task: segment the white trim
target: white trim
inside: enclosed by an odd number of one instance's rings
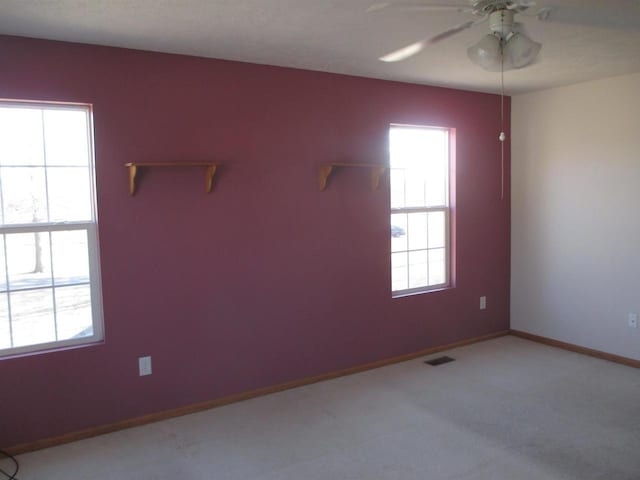
[[[97,223],[94,223],[91,228],[87,231],[87,235],[89,251],[89,274],[91,283],[90,288],[93,322],[93,332],[97,340],[104,340],[104,334],[103,311],[100,264],[99,247],[97,233]]]
[[[93,344],[100,344],[103,342],[103,338],[97,335],[94,328],[94,334],[90,336],[86,336],[79,338],[75,338],[63,340],[58,340],[50,342],[11,348],[7,349],[0,349],[0,359],[9,358],[26,354],[46,353],[49,352],[75,346],[83,346]]]
[[[440,284],[428,286],[429,287],[419,287],[411,289],[400,290],[396,290],[392,291],[392,298],[396,298],[408,296],[418,294],[424,293],[428,293],[445,290],[450,287],[449,282]]]
[[[31,109],[40,110],[44,109],[51,110],[78,110],[83,109],[91,111],[92,109],[92,104],[85,103],[67,102],[48,101],[30,100],[25,99],[25,100],[8,99],[0,98],[0,108],[10,108]]]
[[[24,224],[8,225],[0,226],[0,234],[28,233],[39,232],[70,231],[79,230],[85,230],[91,227],[91,225],[95,225],[95,222],[89,221],[84,221],[82,222],[66,222],[44,223]]]

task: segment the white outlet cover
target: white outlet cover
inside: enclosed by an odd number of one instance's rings
[[[140,357],[139,360],[139,375],[142,376],[151,375],[152,373],[152,367],[151,356],[146,356],[144,357]]]
[[[481,310],[487,309],[486,308],[486,296],[481,296],[480,299],[480,305],[479,305]]]
[[[638,314],[636,313],[629,313],[628,316],[628,326],[632,328],[637,328],[638,326]]]

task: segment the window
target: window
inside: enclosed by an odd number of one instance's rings
[[[33,103],[0,101],[0,356],[95,342],[102,339],[102,325],[95,202],[91,107],[86,105],[40,104]]]
[[[391,242],[392,292],[395,296],[438,289],[449,285],[449,225],[450,221],[449,198],[449,129],[393,125],[390,129],[389,140],[390,144],[391,222]]]

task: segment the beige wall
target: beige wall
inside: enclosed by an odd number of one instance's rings
[[[625,356],[640,360],[640,330],[627,327],[627,313],[640,311],[640,73],[516,96],[512,100],[512,242],[511,328]]]

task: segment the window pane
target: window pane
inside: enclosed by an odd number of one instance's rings
[[[5,236],[1,234],[0,239],[0,292],[7,291],[7,282],[5,256]]]
[[[0,348],[7,348],[11,347],[11,341],[9,320],[8,307],[8,295],[5,293],[0,293]]]
[[[428,275],[427,256],[427,250],[414,252],[409,252],[409,288],[416,288],[428,285],[427,279]]]
[[[445,245],[445,212],[430,212],[428,215],[428,248],[443,248]]]
[[[447,159],[431,157],[426,163],[427,167],[426,196],[425,206],[439,206],[448,204],[446,197],[446,183],[448,176],[446,170],[446,165],[443,160]]]
[[[62,231],[52,232],[53,264],[53,274],[55,285],[66,285],[89,282],[89,266],[87,232],[84,230],[78,230],[76,231]]]
[[[418,213],[412,213],[408,215],[408,242],[409,250],[426,249],[428,245],[427,230],[427,212],[420,212]]]
[[[18,224],[47,222],[46,190],[45,183],[45,169],[41,167],[30,168],[20,167],[3,167],[0,173],[2,181],[2,190],[4,210],[4,218],[5,224]]]
[[[44,110],[44,123],[46,158],[47,165],[71,165],[88,166],[89,160],[87,123],[87,115],[86,111],[60,109]]]
[[[390,169],[390,186],[391,208],[401,208],[405,206],[405,171],[402,169]]]
[[[420,207],[425,205],[425,179],[416,172],[411,171],[407,176],[406,185],[406,207]]]
[[[90,289],[89,285],[55,288],[56,312],[56,320],[58,331],[58,340],[64,340],[89,336],[93,334],[91,302]]]
[[[441,129],[402,127],[392,127],[390,131],[390,160],[391,168],[406,168],[406,205],[397,205],[396,198],[392,196],[392,208],[447,205],[447,201],[448,161],[448,131]]]
[[[43,287],[52,285],[49,232],[39,232],[37,233],[11,234],[6,235],[7,265],[9,276],[9,284],[11,290]]]
[[[391,214],[391,248],[392,252],[403,251],[407,251],[407,214]]]
[[[391,255],[392,265],[392,290],[403,290],[408,288],[407,253],[403,252],[401,253],[394,253]]]
[[[90,192],[89,169],[82,167],[54,167],[47,169],[49,202],[50,217],[52,221],[90,221],[92,218]]]
[[[429,285],[436,285],[445,283],[446,279],[445,249],[441,249],[429,250]]]
[[[42,114],[40,109],[4,107],[0,109],[0,165],[43,165],[44,161],[42,126]]]
[[[426,157],[429,153],[434,142],[433,135],[443,132],[439,130],[435,131],[424,128],[400,127],[392,127],[390,131],[390,160],[392,168],[400,168],[423,169],[423,164]]]
[[[12,321],[14,347],[50,342],[56,340],[55,331],[55,324],[53,312],[53,296],[52,289],[47,288],[37,290],[11,293],[10,298]]]

